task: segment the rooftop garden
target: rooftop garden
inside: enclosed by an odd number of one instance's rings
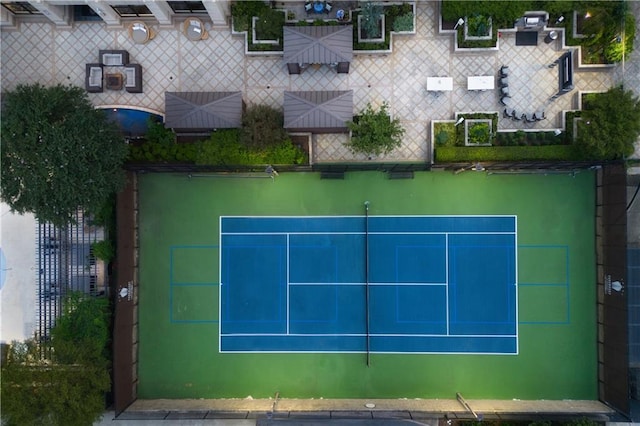
[[[465,48],[487,48],[496,46],[498,29],[513,28],[515,21],[527,11],[543,10],[549,13],[549,26],[565,28],[566,40],[567,45],[582,46],[582,63],[589,64],[616,63],[633,50],[633,42],[635,34],[635,19],[628,9],[628,2],[619,0],[613,1],[532,1],[528,0],[495,2],[485,1],[443,0],[441,12],[444,28],[453,29],[458,19],[463,18],[466,24],[458,26],[458,46]],[[481,39],[490,32],[491,39]]]
[[[246,32],[248,51],[283,51],[283,26],[287,24],[299,26],[318,25],[341,25],[354,24],[354,50],[390,50],[391,32],[410,32],[414,30],[414,18],[413,7],[411,3],[387,5],[382,5],[372,2],[363,2],[362,8],[351,12],[352,21],[339,22],[332,19],[303,19],[295,20],[295,15],[291,13],[285,14],[283,10],[272,8],[266,3],[261,1],[237,1],[231,5],[231,11],[234,32]]]

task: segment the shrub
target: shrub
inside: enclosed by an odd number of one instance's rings
[[[270,9],[263,1],[239,1],[233,3],[231,6],[231,12],[233,19],[234,27],[235,31],[248,31],[251,24],[251,20],[253,16],[260,16],[264,11]]]
[[[63,315],[59,318],[51,331],[52,341],[56,361],[63,364],[90,364],[99,365],[105,363],[108,358],[109,324],[109,304],[107,298],[92,297],[80,292],[71,292],[66,296],[63,304],[64,308]]]
[[[514,161],[537,160],[574,160],[578,159],[576,150],[573,146],[563,145],[550,145],[537,147],[519,146],[499,147],[495,146],[487,147],[438,147],[435,151],[436,163],[461,162],[490,161]]]
[[[91,244],[91,247],[93,254],[96,258],[108,263],[115,257],[115,249],[113,244],[111,240],[106,239],[104,240],[95,242]]]
[[[256,37],[261,40],[280,40],[283,36],[283,27],[285,19],[284,13],[281,11],[268,8],[264,10],[260,13],[256,22]]]
[[[287,134],[283,127],[284,118],[282,112],[272,107],[265,105],[255,105],[247,109],[242,118],[242,129],[240,135],[240,141],[246,146],[252,148],[262,148],[278,144],[287,138]]]
[[[368,103],[364,111],[361,112],[353,122],[348,122],[347,125],[352,132],[352,136],[346,145],[355,153],[361,153],[369,155],[378,155],[390,152],[401,145],[401,139],[405,132],[397,118],[392,120],[388,113],[388,105],[386,101],[378,111],[374,111],[370,103]]]
[[[393,31],[399,32],[410,31],[414,30],[413,25],[414,16],[412,12],[410,12],[407,14],[396,17],[393,21]]]
[[[382,6],[369,1],[368,1],[363,4],[361,11],[362,17],[361,21],[362,29],[368,38],[379,38],[381,35],[380,26],[380,22],[383,11]]]
[[[436,145],[441,146],[454,146],[456,143],[456,126],[452,123],[435,123],[434,126],[435,141]]]

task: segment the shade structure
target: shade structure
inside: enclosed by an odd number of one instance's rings
[[[327,64],[350,63],[353,57],[353,25],[341,26],[333,26],[309,26],[295,27],[285,26],[283,30],[284,44],[283,60],[285,64]]]
[[[284,127],[289,131],[302,131],[316,133],[340,133],[348,131],[347,122],[353,119],[353,91],[344,91],[285,91],[284,98]]]
[[[165,127],[174,129],[179,132],[193,132],[223,128],[237,128],[241,127],[243,107],[242,92],[165,92]]]

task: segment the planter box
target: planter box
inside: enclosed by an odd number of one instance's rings
[[[254,16],[253,18],[252,16],[252,38],[253,44],[265,44],[278,45],[279,43],[279,39],[272,40],[266,39],[258,39],[256,35],[256,23],[259,18],[259,17]]]
[[[468,32],[468,26],[469,18],[465,16],[464,33],[464,39],[467,40],[491,40],[493,36],[492,19],[490,16],[488,19],[488,25],[487,30],[488,28],[488,34],[486,35],[481,36],[469,35]]]
[[[358,14],[358,21],[357,25],[358,25],[357,31],[358,35],[358,42],[360,43],[362,42],[381,43],[385,41],[385,17],[383,13],[380,17],[381,31],[380,37],[374,38],[362,38],[362,27],[361,23],[362,19],[362,15]]]
[[[464,123],[465,125],[465,146],[491,146],[492,132],[492,120],[488,119],[466,119]],[[488,132],[487,137],[487,141],[483,143],[471,143],[469,140],[471,128],[476,125],[483,125],[483,124],[487,126]]]

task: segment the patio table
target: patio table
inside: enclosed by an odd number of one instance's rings
[[[150,32],[148,26],[143,22],[132,22],[130,28],[130,35],[132,40],[137,44],[143,44],[150,40]]]
[[[427,77],[427,91],[453,91],[453,79],[450,77]]]
[[[493,76],[468,76],[468,90],[489,90],[494,89],[495,85],[495,80]]]
[[[196,41],[201,40],[206,33],[203,24],[201,20],[197,18],[188,18],[184,23],[184,29],[183,31],[189,40]]]

